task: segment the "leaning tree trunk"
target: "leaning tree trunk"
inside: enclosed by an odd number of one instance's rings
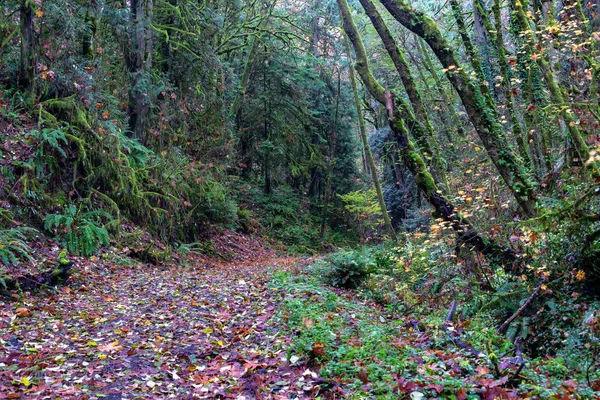
[[[464,244],[485,255],[492,260],[502,263],[508,271],[515,260],[515,254],[509,249],[502,249],[497,244],[492,243],[477,232],[469,220],[461,215],[438,188],[432,176],[428,171],[424,160],[409,138],[409,134],[393,93],[383,88],[371,73],[368,63],[365,49],[353,20],[346,0],[336,0],[343,22],[344,29],[354,48],[357,61],[355,67],[369,92],[374,98],[386,107],[390,127],[395,138],[404,164],[413,174],[417,185],[434,209],[435,214],[449,223],[456,233],[460,243]]]
[[[519,119],[515,105],[515,94],[511,88],[510,72],[506,48],[504,44],[504,39],[502,22],[500,4],[500,0],[494,0],[492,7],[492,13],[494,16],[494,25],[491,24],[487,11],[484,7],[482,0],[475,0],[475,6],[483,24],[495,45],[495,49],[499,67],[501,80],[500,87],[503,91],[505,107],[509,119],[511,123],[513,136],[521,156],[527,166],[531,166],[532,162],[528,151],[528,147],[525,140],[524,132]]]
[[[359,126],[359,133],[363,148],[364,155],[370,172],[374,187],[376,191],[378,201],[386,228],[391,238],[395,242],[397,242],[397,237],[392,224],[384,199],[382,190],[373,156],[368,142],[364,117],[363,117],[361,104],[355,77],[354,68],[350,65],[349,72],[349,77],[354,95],[355,105]],[[349,61],[352,59],[350,47],[347,36],[345,39],[345,44],[347,56]],[[396,167],[397,160],[394,160],[394,166],[397,174],[399,173]],[[399,175],[397,181],[402,178]]]
[[[444,105],[447,106],[453,123],[455,127],[455,133],[463,140],[466,136],[465,129],[462,121],[456,109],[454,100],[450,98],[450,96],[444,87],[444,85],[434,67],[430,56],[421,39],[417,39],[416,42],[416,46],[420,54],[423,65],[427,70],[434,80],[436,89],[440,95]],[[411,55],[413,61],[416,59]]]
[[[486,80],[485,74],[477,53],[475,47],[474,47],[468,34],[466,24],[462,15],[462,10],[457,0],[450,0],[450,3],[455,21],[468,58],[475,73],[476,79],[479,86],[479,90],[484,96],[488,107],[495,110],[496,105]]]
[[[406,118],[409,123],[409,129],[415,138],[417,142],[419,149],[427,161],[437,182],[443,186],[447,192],[449,187],[445,172],[445,162],[442,156],[435,134],[416,84],[408,65],[401,50],[397,45],[390,31],[377,10],[371,0],[359,0],[379,35],[399,75],[412,106],[412,110],[406,105],[402,104],[401,109],[405,110]]]
[[[461,66],[455,53],[433,20],[421,12],[417,11],[403,0],[380,0],[393,17],[405,27],[424,39],[436,55],[446,70],[449,79],[460,96],[467,113],[481,140],[490,158],[514,196],[524,213],[529,216],[536,216],[534,187],[529,175],[511,149],[506,138],[504,129],[498,120],[496,111],[487,106],[485,96],[471,81],[466,72]]]
[[[534,35],[521,35],[531,29],[528,19],[522,20],[517,17],[517,13],[513,10],[511,21],[511,27],[515,38],[518,43],[518,47],[516,55],[517,63],[517,69],[521,83],[521,90],[523,98],[527,106],[524,115],[524,120],[527,127],[527,136],[531,151],[533,164],[539,179],[544,174],[544,161],[548,170],[552,166],[547,152],[548,146],[546,143],[551,139],[551,129],[543,115],[542,109],[548,104],[542,80],[542,72],[533,57],[537,56],[534,46]]]
[[[589,149],[581,132],[578,128],[575,118],[571,111],[566,107],[562,107],[566,102],[566,97],[559,85],[556,81],[550,64],[546,55],[540,55],[536,57],[537,64],[543,75],[544,80],[551,96],[552,102],[561,106],[560,114],[565,122],[571,140],[579,158],[584,161],[589,158]],[[514,15],[514,21],[520,27],[521,33],[533,47],[536,43],[535,37],[531,29],[527,15],[523,3],[524,0],[511,0],[511,5]],[[594,178],[600,176],[600,162],[593,162],[586,165]]]

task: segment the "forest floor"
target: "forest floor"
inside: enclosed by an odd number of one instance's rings
[[[262,392],[273,398],[303,397],[319,389],[317,376],[299,363],[291,367],[284,350],[291,339],[282,334],[285,330],[274,316],[283,294],[267,287],[271,274],[307,262],[301,259],[283,257],[268,249],[248,248],[227,240],[234,247],[239,247],[239,254],[226,261],[217,258],[193,257],[184,265],[157,266],[139,263],[110,252],[100,258],[78,259],[66,285],[53,290],[43,289],[41,293],[23,293],[13,302],[0,301],[0,398],[122,399],[144,398],[260,398]],[[307,384],[301,390],[296,384],[299,379]]]
[[[516,398],[519,394],[511,389],[511,378],[519,366],[508,357],[501,361],[502,374],[494,373],[487,357],[478,358],[456,348],[440,329],[426,327],[421,331],[410,318],[391,314],[356,292],[338,290],[321,285],[305,270],[315,260],[282,256],[274,251],[254,248],[232,244],[240,251],[228,261],[197,256],[182,265],[154,266],[119,257],[114,248],[99,258],[78,259],[67,285],[34,293],[21,293],[15,301],[0,304],[0,399],[36,398],[67,399],[202,398],[272,399],[335,398],[474,398]],[[560,384],[566,399],[576,391],[576,383],[564,379]],[[548,380],[545,385],[553,386],[557,383]]]

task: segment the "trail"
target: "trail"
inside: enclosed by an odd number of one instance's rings
[[[274,398],[307,398],[316,396],[318,378],[304,367],[291,367],[285,359],[285,349],[291,340],[280,333],[281,329],[274,317],[277,304],[283,295],[270,290],[266,284],[272,271],[291,266],[301,260],[271,256],[256,263],[223,263],[219,266],[196,262],[189,267],[91,264],[78,270],[71,282],[54,293],[27,295],[18,303],[0,305],[0,398],[122,399],[145,398]],[[296,384],[299,379],[305,383],[301,390]]]

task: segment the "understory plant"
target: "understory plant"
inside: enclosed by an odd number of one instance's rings
[[[29,233],[33,233],[37,232],[35,229],[23,227],[16,227],[18,228],[4,229],[0,230],[0,260],[1,264],[8,267],[9,266],[17,264],[19,261],[24,260],[30,261],[32,259],[31,255],[31,249],[27,243],[26,235]]]
[[[54,233],[66,246],[71,253],[87,256],[95,255],[101,246],[107,246],[109,243],[109,235],[104,223],[101,221],[112,221],[112,216],[103,210],[83,211],[81,206],[77,207],[71,204],[64,208],[64,213],[47,215],[44,222],[44,228],[48,231]]]

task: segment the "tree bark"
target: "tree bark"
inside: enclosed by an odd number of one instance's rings
[[[371,0],[360,0],[364,10],[378,33],[399,75],[412,106],[412,110],[406,105],[402,105],[401,108],[406,110],[406,118],[409,124],[408,128],[415,138],[422,154],[427,161],[437,182],[443,186],[446,191],[450,190],[445,171],[445,162],[436,139],[435,134],[416,84],[409,67],[401,50],[397,45],[390,31],[381,17]]]
[[[128,60],[129,66],[129,71],[132,77],[132,85],[129,95],[129,103],[128,107],[129,115],[129,128],[134,138],[142,139],[147,126],[147,120],[150,109],[151,101],[150,94],[148,90],[148,72],[152,65],[153,46],[152,21],[153,0],[131,0],[130,5],[130,20],[132,29],[131,36],[131,53]]]
[[[338,70],[338,78],[336,96],[336,102],[333,129],[329,141],[329,156],[328,175],[325,190],[325,194],[321,227],[321,237],[324,238],[327,231],[327,226],[329,206],[333,194],[332,191],[333,176],[335,167],[335,163],[337,139],[337,132],[339,113],[339,106],[341,91],[341,76]]]
[[[21,35],[20,58],[19,85],[22,89],[26,89],[30,88],[34,80],[35,55],[34,46],[34,27],[33,16],[34,12],[33,7],[33,2],[28,0],[21,0],[20,15],[20,31]]]
[[[565,123],[571,140],[579,158],[584,162],[589,158],[589,148],[578,127],[574,115],[565,107],[561,107],[560,114]],[[562,90],[556,81],[549,62],[546,55],[542,54],[537,56],[535,59],[550,93],[553,102],[561,106],[565,104],[566,98]],[[533,32],[530,27],[528,18],[522,1],[515,0],[511,0],[511,5],[514,15],[515,24],[519,27],[520,33],[524,35],[532,48],[537,43]],[[592,162],[587,166],[592,176],[596,177],[600,176],[600,166],[598,162]],[[534,53],[530,50],[530,54]]]

